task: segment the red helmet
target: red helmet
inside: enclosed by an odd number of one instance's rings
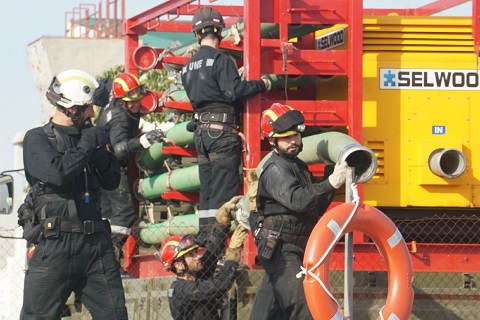
[[[173,236],[171,237],[166,239],[162,241],[162,249],[160,255],[156,255],[163,264],[164,268],[168,271],[170,271],[172,267],[174,260],[175,257],[177,253],[177,248],[180,241],[182,237],[180,236]]]
[[[177,259],[181,257],[187,253],[199,247],[199,245],[197,239],[193,236],[189,234],[183,237],[179,242],[177,250],[177,255],[176,253],[175,259]]]
[[[113,93],[111,97],[121,99],[125,101],[136,101],[141,99],[145,94],[146,90],[144,85],[140,85],[138,78],[134,75],[130,73],[119,73],[115,78],[113,82]]]
[[[173,236],[164,240],[164,245],[162,242],[162,250],[160,255],[160,259],[164,266],[167,271],[171,271],[176,272],[172,268],[175,261],[187,253],[199,247],[198,243],[194,236],[190,235],[183,236],[185,237],[177,236]]]
[[[271,107],[262,113],[261,124],[262,133],[263,137],[286,137],[300,132],[304,132],[305,128],[304,122],[305,120],[303,114],[287,105],[283,105],[279,103],[274,103]]]

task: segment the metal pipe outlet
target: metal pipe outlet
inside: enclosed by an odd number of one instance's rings
[[[452,179],[458,177],[463,174],[466,168],[466,156],[462,152],[457,149],[453,148],[440,148],[435,150],[430,154],[428,162],[429,168],[434,174],[438,176]]]

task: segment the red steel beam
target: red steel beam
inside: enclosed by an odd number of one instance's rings
[[[417,253],[410,253],[413,265],[414,273],[429,272],[480,273],[480,250],[478,245],[417,244]],[[381,256],[373,243],[367,244],[354,244],[354,271],[363,272],[367,271],[372,272],[386,272],[387,265],[385,260]],[[163,276],[171,274],[165,272],[160,263],[152,254],[137,254],[131,258],[139,269],[139,277],[142,278]],[[338,243],[335,247],[330,258],[330,270],[340,271],[344,271],[344,243]],[[180,196],[173,193],[168,193],[172,200],[177,200]],[[251,269],[260,269],[252,264]],[[191,198],[183,196],[186,200]]]
[[[196,157],[197,153],[195,148],[187,148],[176,146],[164,146],[162,149],[162,153],[165,154],[169,154],[182,156],[189,157]]]
[[[473,0],[472,15],[472,34],[474,38],[474,53],[478,56],[480,56],[480,21],[479,23],[480,15],[480,5],[479,5],[477,0]]]
[[[174,191],[170,192],[166,192],[161,195],[161,198],[165,200],[173,200],[191,202],[197,202],[198,204],[199,198],[199,194],[197,193],[181,192],[177,191]]]
[[[149,30],[156,29],[164,22],[159,20],[163,16],[168,20],[174,20],[184,15],[194,15],[198,8],[202,7],[204,5],[199,5],[199,0],[170,0],[164,2],[161,4],[145,11],[131,18],[126,21],[127,28],[125,30],[126,33],[133,33],[144,34]],[[211,7],[216,9],[224,16],[242,16],[243,8],[242,6],[219,6],[211,5]],[[194,2],[197,2],[197,5],[189,5]],[[188,31],[192,31],[190,27]],[[169,24],[172,21],[168,21]]]
[[[286,60],[282,60],[282,53],[280,49],[264,49],[261,54],[262,73],[269,74],[284,74],[284,64],[287,64],[288,74],[292,75],[348,75],[349,69],[348,67],[350,63],[348,57],[348,52],[345,50],[294,50],[289,54],[287,55]]]

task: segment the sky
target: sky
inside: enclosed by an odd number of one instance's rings
[[[65,28],[65,13],[70,12],[82,3],[94,3],[98,5],[99,0],[88,1],[72,0],[27,0],[19,2],[18,0],[1,0],[0,7],[0,76],[0,95],[1,99],[0,110],[0,172],[13,168],[14,159],[12,142],[16,134],[33,127],[40,125],[44,117],[41,113],[40,97],[35,87],[32,72],[27,59],[27,45],[44,36],[63,36]],[[426,0],[364,0],[364,7],[392,7],[415,8],[432,1]],[[126,14],[127,18],[138,14],[161,3],[161,0],[126,0]],[[471,9],[470,2],[449,11],[453,15],[470,15]]]
[[[14,159],[12,142],[15,135],[20,132],[40,125],[44,117],[41,113],[40,96],[35,87],[33,76],[27,57],[27,45],[44,36],[63,36],[65,32],[65,12],[71,12],[81,4],[90,3],[99,4],[100,0],[87,1],[75,0],[28,0],[19,2],[15,0],[1,0],[0,7],[0,58],[0,95],[2,102],[0,106],[0,172],[13,168]],[[159,0],[126,0],[126,17],[131,17],[159,4]]]

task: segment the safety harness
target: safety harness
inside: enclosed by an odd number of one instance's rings
[[[91,200],[100,201],[101,191],[92,191],[88,192],[62,193],[40,193],[35,196],[35,213],[40,223],[44,225],[46,236],[51,229],[53,233],[62,232],[81,233],[88,234],[100,232],[105,232],[110,233],[110,225],[108,220],[95,221],[91,220],[83,221],[79,221],[75,201],[82,201],[88,204]],[[67,201],[68,205],[68,220],[62,220],[58,217],[47,218],[45,210],[47,202]],[[50,120],[43,128],[52,146],[60,153],[64,154],[66,150],[66,144],[52,124]],[[43,183],[39,181],[40,190],[44,191]]]

